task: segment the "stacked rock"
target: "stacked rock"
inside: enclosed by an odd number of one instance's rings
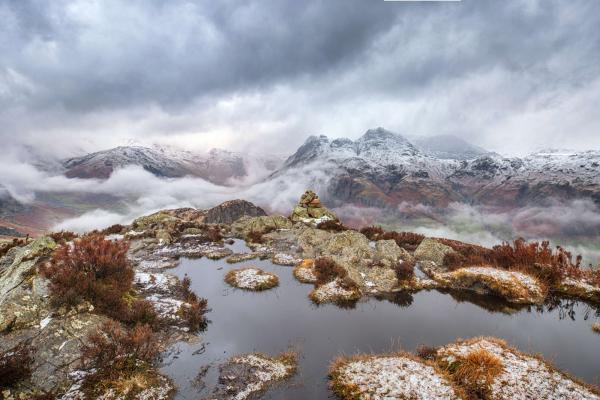
[[[331,220],[337,220],[337,217],[334,213],[323,206],[317,194],[314,191],[308,190],[301,196],[299,203],[294,208],[290,218],[294,222],[316,223]]]

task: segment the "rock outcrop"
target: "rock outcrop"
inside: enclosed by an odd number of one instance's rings
[[[221,224],[231,224],[240,218],[245,216],[252,217],[267,216],[266,212],[261,208],[248,201],[236,199],[238,200],[228,201],[221,204],[208,210],[204,218],[204,223]]]
[[[251,232],[264,233],[279,229],[288,229],[292,228],[292,223],[288,218],[277,215],[271,216],[249,217],[245,216],[234,222],[231,226],[233,233],[240,234],[245,237]]]

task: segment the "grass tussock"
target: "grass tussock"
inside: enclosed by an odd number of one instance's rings
[[[408,281],[412,280],[415,276],[415,271],[416,261],[400,260],[392,266],[394,270],[396,277],[399,281]]]
[[[592,323],[591,327],[593,331],[600,334],[600,323],[596,322],[594,323]]]
[[[63,244],[71,241],[78,237],[79,235],[73,232],[63,230],[58,232],[54,232],[49,235],[57,244]]]
[[[193,332],[198,332],[204,330],[208,324],[205,315],[208,311],[208,303],[207,299],[198,297],[191,289],[191,279],[186,275],[181,281],[178,289],[180,296],[186,303],[182,305],[178,311],[179,315],[185,323],[188,328]]]
[[[417,356],[425,360],[429,360],[431,361],[435,360],[437,354],[438,348],[436,347],[424,345],[419,345],[416,350],[416,352]]]
[[[459,357],[456,362],[452,363],[448,371],[457,384],[464,388],[470,398],[478,399],[483,398],[483,399],[490,398],[491,394],[491,387],[495,378],[503,372],[504,367],[501,359],[487,350],[483,349],[478,349],[472,351],[463,357]]]
[[[417,233],[409,232],[386,231],[378,225],[361,228],[360,233],[364,234],[368,239],[373,241],[386,240],[394,240],[398,246],[403,248],[408,251],[414,251],[426,236]]]
[[[119,234],[124,233],[125,229],[124,225],[119,224],[115,224],[106,228],[100,232],[101,234],[106,235]]]
[[[32,372],[31,368],[33,361],[31,347],[25,343],[20,343],[19,345],[9,350],[0,353],[0,389],[9,388],[30,377]]]
[[[320,286],[330,282],[338,278],[343,279],[347,277],[347,273],[345,269],[340,266],[334,261],[330,258],[326,257],[320,257],[314,260],[314,271],[316,278],[316,285]]]

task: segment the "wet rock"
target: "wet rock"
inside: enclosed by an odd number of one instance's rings
[[[205,223],[224,224],[231,224],[240,218],[245,216],[252,217],[267,216],[266,212],[261,208],[248,201],[238,199],[238,200],[227,201],[207,211],[204,221]]]
[[[314,259],[305,259],[294,268],[293,274],[296,279],[302,283],[313,284],[317,282],[317,278],[315,274],[314,267]]]
[[[277,382],[287,379],[295,373],[297,366],[297,357],[292,353],[283,353],[276,357],[269,357],[262,354],[248,354],[233,357],[226,363],[220,367],[219,374],[219,383],[212,395],[208,399],[217,400],[241,400],[255,398]]]
[[[333,391],[343,400],[365,399],[379,400],[390,399],[422,399],[457,400],[461,399],[460,391],[456,389],[446,375],[432,364],[406,353],[387,355],[361,355],[348,358],[342,357],[333,362],[330,372]]]
[[[278,229],[288,229],[292,228],[292,223],[288,218],[277,215],[271,216],[248,217],[246,216],[240,218],[231,225],[232,231],[245,237],[251,232],[264,233]]]
[[[309,224],[316,227],[319,223],[332,220],[337,221],[338,219],[334,213],[323,206],[318,196],[314,192],[309,190],[304,193],[301,197],[298,204],[294,208],[290,216],[291,222],[301,222]]]
[[[428,271],[432,278],[443,286],[452,289],[469,290],[481,294],[488,295],[490,294],[498,296],[509,302],[519,304],[541,304],[544,300],[546,294],[539,282],[534,278],[521,272],[504,270],[488,267],[468,267],[445,273],[439,273],[434,270]]]
[[[258,291],[266,290],[274,287],[279,284],[279,279],[276,275],[255,267],[248,267],[246,268],[230,270],[225,276],[225,282],[234,287],[247,290]]]
[[[581,299],[582,300],[593,303],[600,303],[600,287],[592,284],[582,279],[578,279],[567,277],[555,288],[553,290],[558,293],[564,295]]]
[[[357,301],[361,298],[362,294],[359,288],[351,285],[348,285],[339,278],[317,287],[310,292],[309,297],[311,300],[317,304],[330,303],[344,304],[353,303]]]
[[[446,346],[438,350],[436,358],[439,364],[450,371],[456,368],[460,360],[472,352],[484,350],[499,359],[502,365],[502,372],[493,378],[490,387],[491,391],[490,398],[518,400],[535,399],[569,400],[600,399],[598,390],[574,379],[556,369],[550,364],[539,357],[525,354],[507,346],[506,342],[493,338],[476,338],[470,340],[462,341]]]
[[[432,238],[425,238],[419,245],[415,251],[414,254],[415,259],[419,261],[431,261],[436,263],[438,267],[442,266],[445,255],[454,251],[451,247],[447,246]]]
[[[232,264],[246,261],[250,260],[255,259],[261,254],[257,252],[253,252],[251,253],[237,253],[233,254],[226,259],[227,262]]]
[[[273,256],[271,262],[277,265],[288,266],[294,266],[301,262],[302,260],[294,256],[288,254],[282,253],[278,253],[274,255]]]

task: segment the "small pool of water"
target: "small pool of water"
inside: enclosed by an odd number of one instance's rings
[[[288,382],[267,392],[263,399],[325,399],[334,397],[328,388],[327,372],[330,361],[339,354],[376,353],[400,350],[414,351],[419,344],[444,345],[457,339],[489,335],[501,338],[522,351],[540,353],[558,367],[592,384],[600,385],[600,336],[592,331],[591,323],[600,320],[592,309],[582,303],[562,301],[561,306],[523,309],[511,315],[488,311],[497,304],[475,303],[436,291],[422,291],[411,296],[399,295],[390,301],[371,298],[360,302],[352,309],[343,309],[333,305],[315,306],[307,297],[313,285],[301,284],[294,279],[291,267],[274,265],[269,260],[256,260],[235,264],[203,258],[198,260],[182,260],[181,265],[170,271],[181,278],[186,274],[192,279],[192,289],[200,296],[206,298],[212,311],[206,315],[211,321],[198,344],[178,343],[165,358],[162,370],[172,378],[179,388],[177,399],[197,399],[209,394],[217,378],[217,368],[210,368],[204,378],[205,388],[193,382],[199,371],[206,366],[216,366],[237,353],[262,352],[272,355],[293,348],[300,353],[298,374]],[[255,293],[232,288],[222,280],[229,269],[240,268],[253,265],[278,275],[281,283],[276,289]],[[230,246],[235,251],[248,251],[241,240]]]

